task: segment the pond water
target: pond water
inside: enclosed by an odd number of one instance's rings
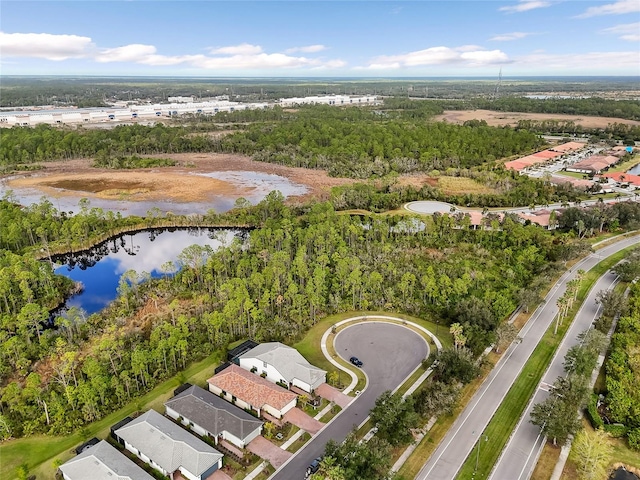
[[[100,208],[106,211],[119,212],[123,215],[134,215],[145,216],[147,212],[153,208],[158,208],[163,212],[171,212],[178,215],[185,215],[195,213],[203,214],[212,209],[220,214],[232,209],[239,195],[212,195],[210,200],[203,202],[141,201],[132,201],[112,199],[89,198],[90,206]],[[273,190],[279,190],[285,197],[306,194],[308,189],[303,185],[297,184],[282,176],[249,171],[227,171],[196,174],[225,181],[237,186],[251,189],[251,193],[244,197],[253,204],[257,204]],[[0,198],[11,191],[17,202],[26,206],[39,203],[43,196],[47,197],[57,210],[77,213],[80,209],[78,205],[79,200],[88,196],[81,193],[54,197],[44,195],[42,191],[35,188],[12,188],[7,183],[14,177],[0,179]]]
[[[247,231],[224,229],[155,229],[115,237],[85,252],[52,257],[56,273],[63,275],[83,284],[84,290],[80,293],[71,297],[66,303],[66,307],[77,306],[91,314],[101,310],[116,298],[118,285],[122,274],[129,270],[134,270],[139,274],[146,272],[155,278],[167,273],[162,271],[161,267],[168,262],[173,262],[175,271],[178,267],[178,257],[185,248],[194,244],[202,246],[209,245],[214,251],[222,245],[229,245],[234,237],[245,238]]]
[[[628,174],[640,175],[640,163],[639,163],[627,171]]]

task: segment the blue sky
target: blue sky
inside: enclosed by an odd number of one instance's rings
[[[305,76],[393,77],[422,76],[496,76],[501,67],[505,76],[536,75],[640,75],[640,0],[582,1],[578,0],[360,1],[135,1],[56,1],[2,0],[0,23],[0,67],[3,75],[130,75],[290,77]]]

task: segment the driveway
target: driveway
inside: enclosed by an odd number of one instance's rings
[[[345,360],[354,355],[360,358],[364,364],[362,368],[369,378],[369,385],[348,407],[341,411],[335,419],[328,424],[285,465],[273,474],[269,479],[286,480],[302,478],[307,467],[315,457],[323,456],[325,444],[331,439],[341,443],[351,431],[366,419],[377,398],[385,391],[394,389],[406,379],[428,354],[429,350],[424,338],[413,331],[400,325],[380,322],[366,322],[347,327],[336,336],[334,344],[337,353]]]
[[[273,467],[277,469],[287,461],[293,454],[284,450],[283,450],[262,436],[258,436],[247,445],[247,449],[251,452],[264,459],[269,461]]]
[[[323,423],[311,417],[303,411],[298,408],[293,408],[286,413],[283,418],[285,421],[297,426],[301,429],[313,435],[317,433],[324,425]]]
[[[331,402],[333,402],[339,406],[344,409],[354,398],[346,395],[339,390],[323,382],[317,389],[316,387],[315,393]]]

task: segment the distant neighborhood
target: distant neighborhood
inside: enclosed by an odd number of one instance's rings
[[[310,435],[304,441],[319,431],[324,424],[303,411],[302,404],[313,407],[324,406],[323,412],[336,411],[336,403],[343,406],[351,399],[326,383],[326,372],[312,365],[295,349],[278,342],[260,344],[248,340],[228,352],[227,362],[216,368],[214,375],[207,380],[207,388],[189,384],[182,385],[175,390],[172,398],[164,403],[164,415],[152,409],[133,417],[126,417],[111,427],[109,438],[102,440],[93,438],[76,449],[77,456],[60,466],[59,470],[65,480],[149,480],[153,478],[168,478],[172,480],[223,480],[233,478],[224,471],[224,464],[247,465],[252,458],[253,463],[267,461],[276,469],[293,454],[284,448],[304,432]],[[294,425],[299,433],[280,445],[274,442],[285,440],[285,433],[280,432],[286,425]]]
[[[551,184],[563,184],[568,183],[577,188],[587,190],[593,193],[612,193],[614,188],[624,189],[628,191],[640,188],[640,176],[621,172],[606,173],[608,169],[617,164],[634,151],[634,147],[630,146],[617,145],[610,148],[572,141],[523,157],[505,163],[504,168],[538,178],[547,178]],[[578,177],[565,174],[563,172],[584,174]]]

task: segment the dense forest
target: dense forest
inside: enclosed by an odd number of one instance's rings
[[[640,390],[638,386],[640,382],[640,283],[631,283],[628,301],[628,310],[624,316],[620,318],[611,342],[611,349],[605,364],[606,374],[606,405],[605,414],[610,422],[625,425],[621,433],[627,437],[629,445],[636,450],[640,450]],[[640,267],[640,257],[636,256],[633,260]]]
[[[396,119],[359,109],[338,109],[330,107],[301,108],[295,118],[272,125],[251,125],[244,131],[233,133],[221,139],[221,150],[251,155],[257,160],[297,167],[326,169],[330,175],[358,178],[380,177],[392,172],[401,174],[415,172],[426,172],[454,167],[470,167],[513,155],[532,151],[541,146],[543,141],[532,133],[507,128],[459,126],[442,123],[426,123],[422,121]]]
[[[291,342],[300,338],[319,317],[339,311],[377,309],[405,312],[463,325],[469,349],[477,353],[492,341],[497,327],[519,302],[535,302],[538,288],[554,273],[553,261],[565,261],[584,250],[571,233],[553,235],[535,226],[525,226],[508,216],[492,230],[469,231],[463,219],[438,214],[421,230],[405,219],[389,216],[364,219],[337,214],[328,202],[296,210],[286,207],[278,194],[272,194],[257,207],[238,213],[261,227],[252,231],[246,244],[236,242],[214,253],[192,245],[181,254],[183,268],[177,276],[152,280],[142,272],[128,272],[120,283],[118,299],[104,311],[88,317],[74,308],[60,319],[57,329],[40,330],[20,319],[32,315],[33,302],[25,302],[19,312],[2,314],[2,418],[8,435],[18,436],[38,432],[64,433],[106,414],[192,362],[240,337]],[[8,263],[14,254],[6,251],[2,254]],[[11,211],[16,221],[22,210]]]

